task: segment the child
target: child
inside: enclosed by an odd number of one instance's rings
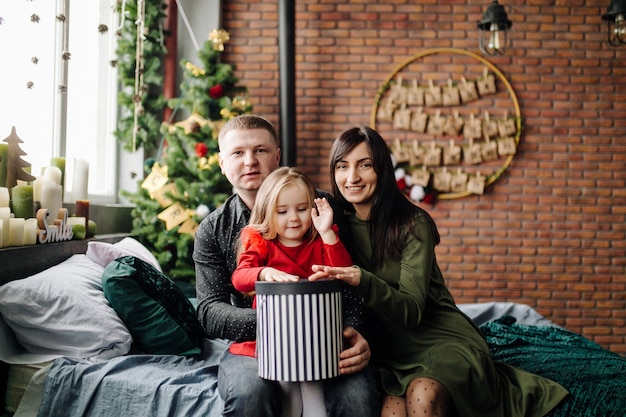
[[[241,244],[237,268],[232,275],[232,281],[235,288],[244,293],[253,294],[256,280],[280,282],[295,281],[307,278],[312,272],[311,268],[313,264],[331,264],[335,266],[350,266],[352,262],[349,254],[338,238],[336,228],[333,224],[333,211],[326,198],[316,198],[317,192],[311,181],[301,172],[294,168],[284,167],[276,170],[265,179],[259,189],[251,215],[249,225],[242,230],[240,238]],[[322,382],[305,382],[299,383],[281,382],[286,401],[283,406],[283,415],[304,416],[326,416]],[[256,341],[233,343],[230,347],[230,353],[255,357]]]

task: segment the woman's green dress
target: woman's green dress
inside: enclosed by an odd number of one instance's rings
[[[368,308],[370,336],[368,340],[372,351],[372,361],[378,372],[382,389],[389,395],[404,396],[409,382],[420,377],[432,378],[443,384],[450,393],[459,416],[494,417],[533,417],[544,416],[568,394],[567,390],[553,381],[492,360],[487,344],[475,324],[457,308],[436,261],[430,223],[423,214],[418,214],[414,224],[417,234],[407,233],[401,259],[389,260],[380,265],[371,265],[371,244],[368,232],[368,223],[351,214],[350,221],[353,243],[354,262],[363,269],[361,282],[356,288]]]

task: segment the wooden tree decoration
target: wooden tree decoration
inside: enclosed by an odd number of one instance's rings
[[[22,169],[25,167],[29,167],[30,165],[20,157],[27,154],[21,149],[20,144],[24,142],[17,136],[15,127],[12,127],[11,134],[2,141],[9,143],[7,168],[6,186],[11,194],[12,188],[17,185],[17,180],[32,181],[37,178]]]

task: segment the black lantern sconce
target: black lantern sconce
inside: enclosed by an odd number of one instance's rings
[[[508,18],[503,6],[499,5],[497,0],[494,0],[485,13],[482,20],[478,22],[479,36],[479,47],[482,52],[489,55],[503,55],[508,44],[507,30],[511,28],[512,23]]]
[[[611,0],[610,4],[606,13],[601,16],[603,20],[607,21],[607,35],[609,44],[616,46],[626,44],[626,0]]]

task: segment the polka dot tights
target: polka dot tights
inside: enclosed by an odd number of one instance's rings
[[[437,381],[429,378],[417,378],[410,383],[405,397],[391,396],[386,396],[383,402],[381,417],[450,417],[452,408],[450,395],[444,386]]]

